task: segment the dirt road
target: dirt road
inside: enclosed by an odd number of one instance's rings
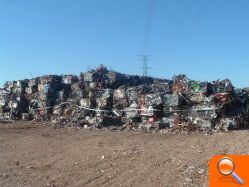
[[[211,135],[207,135],[200,133],[195,135],[153,134],[130,132],[96,131],[55,129],[49,126],[12,123],[12,124],[0,124],[0,186],[178,186],[208,186],[207,177],[208,165],[208,160],[214,155],[222,153],[226,154],[231,153],[249,154],[249,131],[234,131],[230,133],[215,133]]]

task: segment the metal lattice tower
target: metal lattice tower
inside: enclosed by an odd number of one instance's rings
[[[142,62],[143,76],[148,76],[148,69],[150,69],[148,66],[148,61],[150,60],[150,56],[152,55],[139,55],[141,58]]]

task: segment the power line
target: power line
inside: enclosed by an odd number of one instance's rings
[[[194,4],[194,0],[191,0],[189,4],[187,6],[184,12],[183,11],[183,15],[173,31],[175,31],[168,34],[170,34],[168,43],[167,48],[166,50],[168,51],[172,51],[170,49],[170,47],[174,41],[175,37],[172,37],[175,35],[176,37],[179,32],[179,31],[183,30],[180,28],[182,28],[188,16],[188,15]]]
[[[170,20],[169,24],[168,25],[170,26],[166,26],[167,30],[166,31],[163,35],[164,37],[165,35],[167,40],[169,35],[170,37],[172,34],[173,28],[175,28],[171,25],[175,25],[175,22],[176,24],[178,19],[176,18],[180,15],[178,14],[181,9],[182,5],[183,5],[182,0],[178,0],[175,6],[175,8],[173,12],[174,13],[170,15],[168,19],[169,20]],[[172,8],[173,10],[173,7]],[[163,41],[163,38],[162,39]],[[167,47],[168,49],[168,46]]]
[[[144,39],[143,52],[146,53],[147,51],[149,40],[149,36],[152,25],[153,20],[154,16],[155,7],[156,3],[157,0],[149,0],[148,3],[147,12],[145,13],[147,13],[145,21],[145,28]]]
[[[169,52],[167,60],[169,60],[172,55],[176,52],[177,48],[179,48],[182,44],[189,34],[191,30],[194,26],[196,22],[198,22],[199,19],[205,10],[209,2],[209,0],[205,0],[203,4],[203,5],[200,10],[197,14],[195,18],[193,20],[190,25],[187,29],[185,33],[186,34],[183,34],[180,40],[174,48]]]

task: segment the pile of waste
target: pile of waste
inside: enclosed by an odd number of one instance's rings
[[[32,120],[40,122],[50,122],[54,124],[58,127],[82,127],[87,129],[106,128],[125,130],[141,130],[147,132],[152,132],[164,129],[196,131],[223,130],[228,130],[244,128],[248,128],[249,106],[249,89],[235,89],[229,79],[221,81],[205,82],[190,80],[184,75],[175,76],[170,80],[148,77],[122,74],[114,71],[110,71],[102,65],[99,68],[82,73],[78,76],[72,75],[50,75],[17,81],[9,81],[4,84],[4,88],[0,89],[0,119],[25,120]]]

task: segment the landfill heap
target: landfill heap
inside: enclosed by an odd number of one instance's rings
[[[82,73],[78,76],[72,75],[50,75],[18,81],[9,81],[5,83],[4,88],[0,89],[0,119],[25,120],[32,120],[40,122],[50,122],[54,124],[58,127],[82,127],[87,129],[106,128],[125,130],[142,130],[146,132],[152,132],[164,129],[196,131],[225,130],[239,129],[248,127],[249,111],[249,89],[235,89],[230,80],[207,82],[202,82],[190,80],[184,75],[175,76],[170,80],[122,74],[117,72],[110,71],[102,65],[99,68]]]

